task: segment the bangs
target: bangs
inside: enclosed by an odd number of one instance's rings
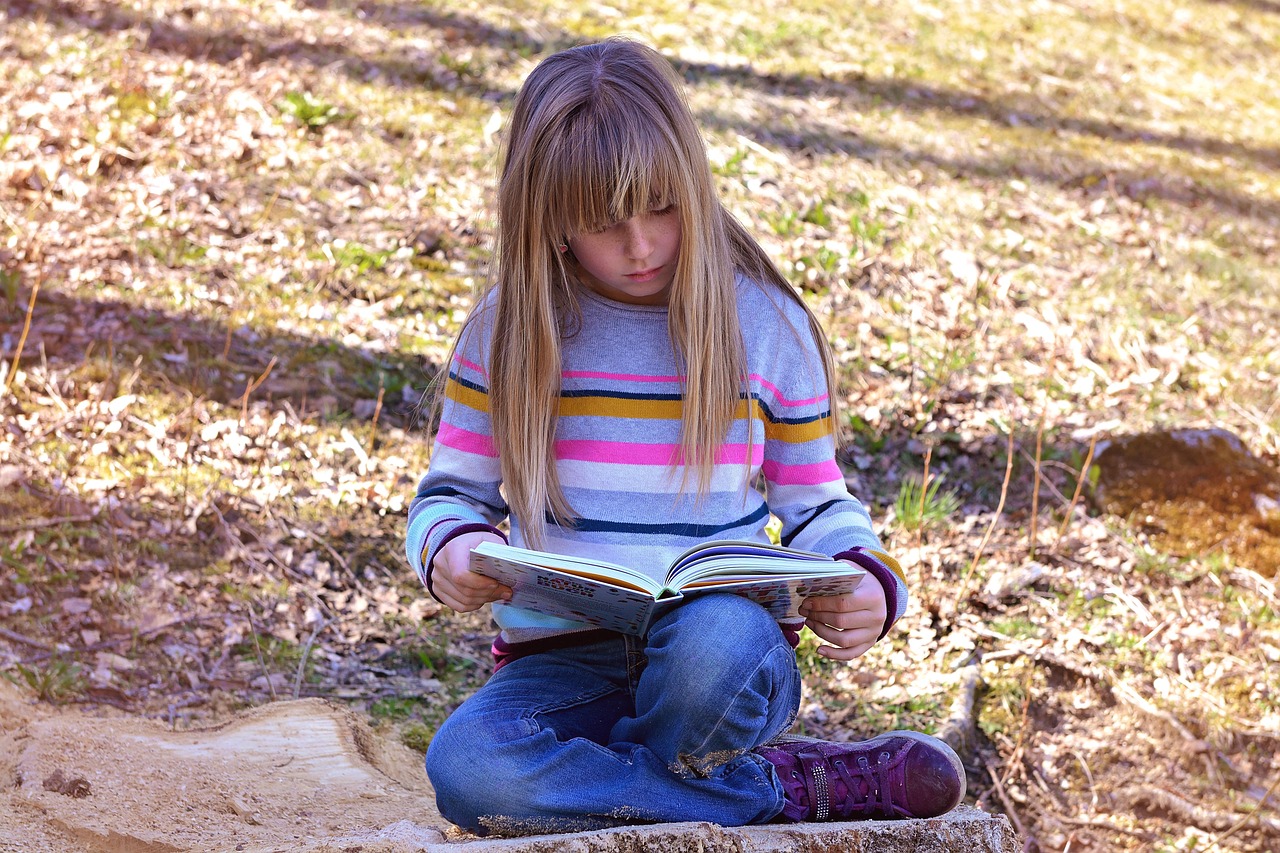
[[[661,133],[664,122],[645,116],[643,110],[595,110],[585,108],[572,118],[566,132],[559,135],[560,143],[547,152],[545,182],[547,223],[555,234],[568,236],[596,232],[642,213],[682,203],[688,195],[677,190],[688,185],[675,140]]]

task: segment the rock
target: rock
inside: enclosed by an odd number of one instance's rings
[[[401,848],[365,847],[365,853],[407,853],[411,850],[426,853],[689,853],[855,853],[891,850],[900,853],[1018,853],[1023,846],[1006,818],[963,806],[942,817],[926,820],[783,824],[743,827],[726,827],[698,822],[621,827],[590,832],[505,839],[485,839]]]

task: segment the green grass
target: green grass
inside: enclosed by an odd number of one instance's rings
[[[926,529],[940,525],[951,519],[961,506],[961,499],[956,492],[942,488],[942,477],[931,476],[927,486],[922,486],[920,476],[908,475],[901,483],[893,505],[893,515],[896,524],[904,530],[913,531]]]

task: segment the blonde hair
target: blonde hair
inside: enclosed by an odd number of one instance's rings
[[[490,340],[489,408],[507,502],[532,545],[543,543],[548,512],[559,524],[571,523],[573,512],[558,481],[554,450],[561,377],[561,337],[581,315],[574,292],[572,262],[557,247],[572,237],[674,203],[683,237],[668,300],[668,328],[683,385],[682,458],[686,476],[695,471],[698,497],[707,495],[716,454],[736,415],[747,381],[746,360],[736,304],[736,273],[773,285],[805,308],[821,354],[828,388],[834,388],[831,354],[818,321],[759,246],[719,202],[702,138],[670,64],[653,49],[627,39],[611,38],[600,43],[571,48],[546,58],[530,73],[517,96],[508,127],[498,194],[497,270],[488,288],[496,292]]]

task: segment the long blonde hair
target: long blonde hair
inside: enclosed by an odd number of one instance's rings
[[[573,285],[573,261],[557,248],[569,238],[671,203],[676,207],[683,237],[668,300],[668,331],[684,386],[680,462],[696,473],[697,495],[707,494],[717,451],[726,437],[747,386],[746,360],[736,304],[735,273],[773,285],[806,309],[829,388],[834,388],[831,354],[818,321],[759,246],[719,202],[701,136],[670,64],[657,52],[632,40],[611,38],[599,43],[572,48],[546,58],[530,73],[517,96],[508,128],[498,194],[498,233],[490,346],[489,409],[508,504],[531,545],[543,542],[548,513],[560,524],[571,523],[573,514],[558,480],[554,449],[561,379],[561,337],[580,314]]]

